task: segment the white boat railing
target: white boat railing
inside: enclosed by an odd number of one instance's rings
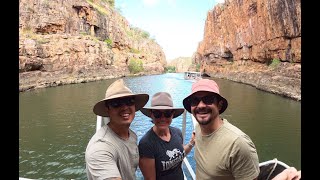
[[[195,180],[196,178],[196,176],[187,158],[184,158],[183,163],[187,169],[188,171],[188,172],[192,178],[192,180]],[[183,114],[182,132],[183,136],[183,141],[185,144],[186,130],[186,116],[187,111],[185,110]],[[190,114],[192,118],[193,131],[195,128],[195,126],[197,122],[194,118],[192,114]],[[185,175],[185,172],[184,174],[184,178],[187,179]]]
[[[270,164],[278,164],[286,168],[289,168],[290,166],[281,161],[280,161],[275,158],[276,159],[266,161],[264,162],[259,163],[259,167],[264,166]]]
[[[109,118],[107,117],[97,116],[96,128],[96,132],[103,126],[109,122]]]

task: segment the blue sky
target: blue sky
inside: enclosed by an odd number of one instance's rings
[[[196,50],[199,42],[203,39],[204,28],[207,12],[212,9],[218,3],[224,2],[224,0],[115,0],[115,5],[117,9],[120,9],[121,14],[127,19],[132,26],[138,27],[150,33],[150,38],[154,38],[158,44],[162,47],[168,61],[178,57],[191,57]]]

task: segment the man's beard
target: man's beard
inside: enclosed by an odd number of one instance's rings
[[[207,125],[213,121],[217,116],[218,115],[217,113],[213,113],[213,110],[211,108],[207,107],[203,108],[198,108],[194,110],[194,115],[197,121],[200,125]],[[198,114],[202,114],[200,113],[204,113],[208,114],[208,116],[206,120],[201,119],[201,120],[198,119],[196,115]]]
[[[209,124],[212,120],[212,118],[211,118],[206,121],[199,121],[197,120],[200,125],[205,125]]]

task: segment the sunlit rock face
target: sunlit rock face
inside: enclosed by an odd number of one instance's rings
[[[253,85],[261,89],[296,99],[301,99],[301,7],[300,0],[226,0],[225,3],[216,5],[207,15],[203,40],[199,44],[196,52],[193,57],[193,61],[201,65],[201,70],[212,76],[225,78]]]
[[[126,76],[130,74],[128,67],[131,59],[142,61],[145,70],[139,74],[157,74],[163,72],[166,61],[165,55],[162,49],[154,40],[149,38],[148,34],[144,36],[147,32],[131,26],[127,20],[105,2],[97,0],[92,1],[78,0],[49,1],[27,0],[19,0],[19,87],[20,91],[36,88],[66,84],[93,81],[103,79]]]

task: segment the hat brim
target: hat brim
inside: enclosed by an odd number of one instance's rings
[[[228,102],[225,98],[218,94],[214,92],[210,91],[202,91],[204,92],[209,92],[214,94],[219,97],[220,97],[220,101],[223,101],[222,106],[223,107],[219,110],[219,114],[221,114],[226,110],[228,106]],[[184,108],[190,113],[192,113],[191,110],[191,104],[190,100],[191,96],[197,92],[201,92],[201,91],[197,91],[193,93],[186,97],[183,101]]]
[[[150,107],[142,108],[140,111],[145,115],[151,118],[151,114],[150,110],[174,110],[173,118],[175,118],[179,116],[183,113],[185,109],[183,108],[176,108],[165,106],[157,106],[155,107]]]
[[[109,115],[106,110],[105,101],[117,98],[128,97],[132,96],[135,97],[135,110],[138,111],[147,104],[147,103],[149,99],[149,95],[147,94],[128,94],[126,95],[122,94],[118,96],[112,96],[108,98],[106,98],[102,100],[95,104],[94,109],[93,107],[93,112],[97,115],[104,117],[109,117]]]

